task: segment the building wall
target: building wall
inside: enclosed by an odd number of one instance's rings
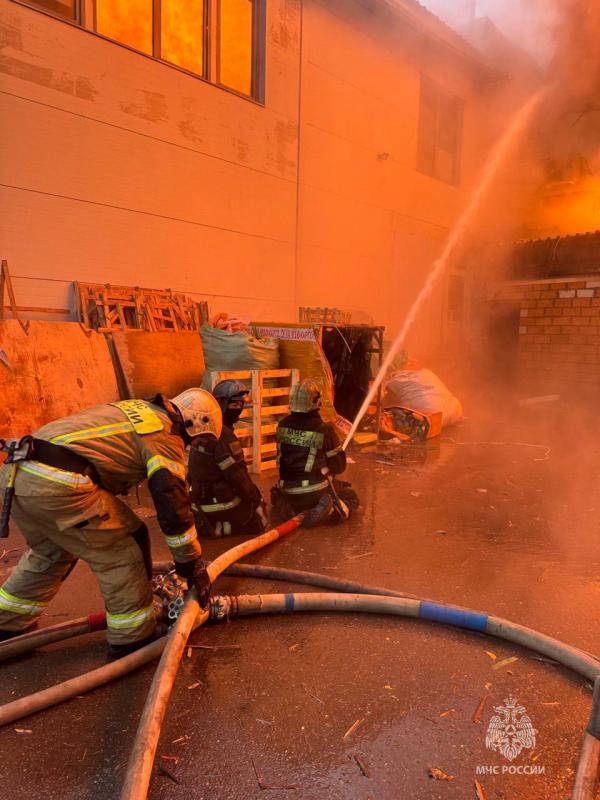
[[[0,255],[9,261],[19,305],[72,308],[71,280],[170,288],[208,299],[213,311],[225,310],[265,318],[291,318],[294,312],[299,26],[299,0],[268,0],[266,108],[96,35],[9,0],[0,0]]]
[[[508,283],[496,289],[495,302],[511,303],[520,310],[517,382],[522,390],[532,394],[561,393],[580,396],[591,389],[596,393],[600,385],[600,279],[578,278],[546,280],[528,283]]]
[[[305,0],[301,113],[300,208],[298,291],[299,305],[336,306],[352,312],[354,320],[385,324],[389,337],[398,330],[462,206],[489,143],[483,114],[485,93],[491,90],[478,82],[474,70],[444,48],[420,37],[406,22],[372,2],[370,13],[356,0]],[[461,178],[457,187],[416,171],[419,116],[420,78],[422,72],[465,101]],[[445,281],[433,295],[410,338],[416,354],[425,356],[443,347],[446,288]]]
[[[72,280],[172,288],[210,301],[211,309],[251,315],[255,319],[295,320],[298,305],[339,307],[352,312],[354,320],[386,325],[389,337],[398,329],[463,204],[489,144],[486,125],[490,91],[485,70],[384,7],[386,3],[355,0],[305,0],[301,27],[301,0],[268,0],[266,103],[264,107],[90,33],[9,0],[0,0],[0,256],[8,259],[20,305],[73,308]],[[465,101],[461,180],[455,187],[417,172],[416,165],[421,70]],[[443,281],[428,303],[411,337],[415,354],[425,357],[453,346],[463,334],[462,325],[446,325],[447,286]]]

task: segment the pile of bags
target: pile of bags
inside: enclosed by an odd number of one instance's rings
[[[463,416],[463,408],[461,403],[452,393],[439,377],[430,370],[421,367],[418,363],[409,361],[404,368],[395,372],[385,381],[383,403],[386,408],[397,406],[407,408],[427,414],[432,414],[438,412],[442,413],[442,425],[445,427],[459,422]]]

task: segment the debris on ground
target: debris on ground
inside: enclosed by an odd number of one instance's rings
[[[202,684],[198,681],[195,682],[187,686],[188,691],[189,690],[197,688]]]
[[[231,644],[225,645],[190,645],[187,649],[195,650],[193,649],[214,651],[223,650],[241,650],[241,645]]]
[[[34,732],[30,729],[16,728],[14,729],[17,734],[31,734]]]
[[[296,790],[298,787],[295,785],[285,785],[267,784],[253,759],[251,759],[255,774],[257,779],[258,785],[261,790]]]
[[[454,713],[456,713],[456,708],[452,708],[445,711],[439,713],[439,716],[443,718],[448,716]]]
[[[162,765],[159,765],[158,770],[159,774],[164,776],[171,780],[174,784],[180,785],[179,779],[170,771]]]
[[[301,684],[302,687],[305,691],[308,694],[314,699],[322,705],[324,706],[325,704],[317,694],[309,689],[305,684]]]
[[[485,800],[485,797],[482,785],[477,781],[475,781],[475,788],[477,800]]]
[[[514,657],[506,658],[492,665],[492,669],[497,670],[509,665],[517,661],[518,657]]]
[[[481,718],[487,701],[489,696],[490,695],[484,695],[481,699],[474,713],[472,718],[472,722],[478,724],[481,722]]]
[[[354,754],[353,757],[363,776],[367,778],[371,777],[368,765],[360,758],[358,754]]]
[[[351,737],[362,724],[364,721],[364,717],[363,719],[359,719],[355,721],[351,727],[347,730],[343,737],[344,740]]]
[[[434,767],[429,767],[429,776],[435,780],[444,781],[453,781],[456,777],[446,773],[442,770],[438,768]]]
[[[497,660],[497,655],[491,651],[486,651],[488,650],[484,651],[487,656],[494,662]]]

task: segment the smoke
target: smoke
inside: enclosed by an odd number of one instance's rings
[[[559,10],[562,4],[559,0],[423,0],[423,4],[431,11],[439,16],[451,26],[468,35],[469,28],[476,18],[488,17],[511,42],[531,55],[541,64],[546,65],[552,58],[556,45],[555,33],[560,14]]]

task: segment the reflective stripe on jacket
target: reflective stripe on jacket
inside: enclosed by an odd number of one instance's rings
[[[297,494],[323,490],[329,484],[323,481],[323,472],[325,468],[333,475],[342,473],[346,466],[346,457],[339,438],[332,424],[323,421],[318,411],[303,413],[292,413],[278,423],[276,436],[277,446],[277,460],[280,476],[280,486],[285,492]]]
[[[174,411],[168,402],[159,395],[151,401],[133,400],[99,406],[47,424],[34,433],[35,437],[63,446],[85,459],[94,467],[103,488],[114,494],[120,494],[146,479],[157,511],[158,521],[176,561],[183,562],[194,560],[200,555],[201,549],[195,532],[194,521],[185,481],[184,442],[176,424]],[[42,479],[60,482],[83,488],[87,477],[66,472],[33,462],[24,462],[20,470],[33,472]]]

